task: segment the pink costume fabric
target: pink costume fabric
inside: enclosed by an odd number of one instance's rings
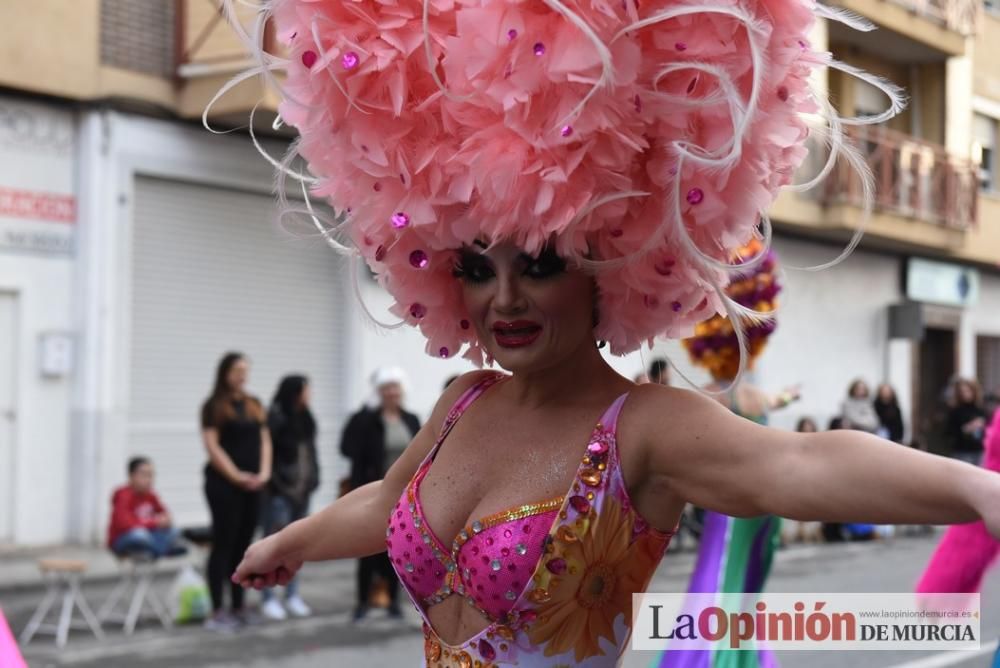
[[[470,389],[451,410],[439,439],[414,476],[389,518],[386,541],[388,554],[406,591],[424,618],[426,667],[517,665],[526,668],[557,665],[608,667],[616,665],[628,642],[632,624],[631,594],[644,591],[673,534],[651,528],[634,510],[622,479],[615,438],[617,419],[627,394],[616,400],[600,419],[588,444],[581,447],[581,464],[567,494],[555,499],[533,501],[472,522],[448,544],[426,522],[420,502],[419,486],[451,428],[478,397],[506,376],[498,374]],[[428,608],[450,596],[459,596],[490,620],[488,627],[459,645],[448,645],[436,635],[426,616]]]
[[[830,161],[852,152],[842,139],[841,125],[878,123],[899,111],[902,102],[892,86],[810,49],[809,36],[816,14],[867,30],[862,21],[805,0],[589,0],[567,4],[559,0],[276,0],[270,4],[288,60],[258,51],[261,71],[285,70],[279,116],[301,134],[281,171],[301,155],[311,174],[301,180],[344,217],[328,220],[325,237],[340,250],[365,260],[395,301],[391,312],[425,334],[428,354],[447,358],[461,353],[478,364],[486,357],[452,274],[456,249],[509,240],[530,254],[552,245],[559,254],[594,272],[602,316],[593,333],[616,354],[631,352],[659,337],[690,336],[695,324],[721,311],[735,317],[747,310],[722,292],[731,273],[748,270],[756,260],[734,269],[729,262],[734,251],[760,233],[768,243],[770,226],[764,213],[805,157],[809,131],[802,115],[814,112],[829,119]],[[876,85],[888,95],[889,111],[869,118],[841,119],[809,90],[809,75],[825,66],[840,69]],[[322,215],[310,206],[300,210],[319,225]]]
[[[947,529],[917,585],[917,593],[974,593],[980,591],[985,573],[995,562],[1000,549],[1000,543],[989,534],[983,521],[951,526]],[[1000,472],[1000,411],[996,411],[984,441],[985,452],[982,466],[987,469]]]

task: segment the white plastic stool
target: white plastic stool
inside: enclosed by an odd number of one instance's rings
[[[131,635],[147,603],[156,617],[165,629],[170,629],[173,625],[165,606],[154,590],[153,581],[157,571],[157,560],[142,553],[119,557],[119,563],[122,569],[122,577],[98,612],[97,617],[102,624],[109,622],[121,622],[125,635]],[[115,611],[121,599],[130,593],[131,597],[124,615]]]
[[[56,636],[56,645],[61,648],[66,645],[70,628],[89,630],[100,640],[105,639],[99,623],[81,593],[79,586],[81,577],[87,567],[85,562],[76,560],[44,559],[37,563],[47,583],[47,592],[20,637],[21,644],[27,645],[36,634],[50,634]],[[53,603],[62,596],[62,606],[57,625],[44,623]],[[74,606],[82,613],[83,623],[73,619]]]

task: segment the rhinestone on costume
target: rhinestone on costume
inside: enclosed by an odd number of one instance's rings
[[[469,329],[471,325],[469,321],[464,319],[459,322],[461,329],[465,330]]]
[[[516,599],[516,595],[514,591],[510,590],[509,590],[505,592],[505,598],[508,600],[512,601]]]
[[[447,571],[450,573],[454,572],[456,570],[456,566],[454,562],[450,562],[446,567]]]
[[[301,61],[307,69],[311,69],[318,59],[317,52],[310,50],[303,52],[301,57]]]
[[[463,529],[460,533],[459,536],[462,541],[463,541],[467,540],[469,536],[468,535],[467,531]]]
[[[427,267],[429,263],[429,259],[427,253],[422,250],[414,250],[409,257],[409,261],[411,266],[417,269],[423,269]]]
[[[687,45],[684,41],[679,41],[675,43],[675,50],[682,52],[687,50]]]
[[[526,554],[527,550],[526,546],[522,543],[518,543],[515,547],[515,552],[516,550],[517,554],[522,556]]]
[[[382,188],[381,184],[379,182],[375,182],[372,187],[375,192],[380,192]]]
[[[517,38],[518,33],[516,29],[510,29],[507,33],[508,40],[513,40]]]
[[[553,574],[559,575],[565,572],[567,567],[567,564],[565,560],[561,558],[555,558],[549,560],[546,564],[546,568]]]
[[[498,626],[496,629],[496,634],[505,640],[509,641],[513,639],[513,631],[509,627],[505,626]]]
[[[421,527],[422,523],[421,519],[418,517],[414,517],[413,520],[414,527],[419,528]]]
[[[481,522],[477,520],[477,521],[473,522],[472,527],[471,527],[474,533],[478,534],[479,533],[483,530],[483,527]]]
[[[391,216],[391,222],[394,228],[401,229],[408,227],[410,223],[410,217],[404,212],[397,212]],[[690,200],[690,192],[689,194],[689,202]]]
[[[591,468],[585,468],[580,474],[580,479],[587,485],[593,487],[600,485],[602,477],[600,472]]]
[[[589,512],[591,508],[590,502],[584,496],[575,495],[570,498],[570,504],[578,513],[585,514]]]
[[[540,588],[535,588],[527,597],[534,603],[539,604],[548,602],[551,598],[550,594],[547,590]]]
[[[533,50],[534,54],[539,57],[544,55],[546,51],[546,48],[544,44],[540,42],[534,44]]]
[[[500,570],[502,566],[500,561],[495,559],[491,561],[490,566],[493,571],[498,571]]]
[[[429,638],[425,648],[425,653],[427,657],[431,662],[435,662],[439,660],[441,655],[441,646],[437,641],[429,640]]]
[[[422,304],[416,303],[410,306],[410,315],[414,318],[419,320],[426,316],[428,310]]]
[[[459,668],[472,668],[472,661],[471,657],[468,653],[463,651],[457,656]]]
[[[441,347],[439,350],[439,356],[444,359],[449,357],[450,353],[449,349],[446,347]]]
[[[557,531],[557,538],[562,541],[567,542],[575,542],[579,539],[572,530],[565,526],[561,526]]]
[[[603,440],[599,440],[593,442],[589,444],[587,448],[588,452],[592,455],[603,455],[608,452],[609,447],[607,443]]]
[[[672,302],[671,307],[674,312],[678,312],[682,309],[682,305],[679,301],[676,301]]]
[[[496,657],[496,651],[486,639],[481,638],[478,644],[478,649],[481,656],[488,661],[493,661]]]
[[[780,86],[777,90],[777,96],[782,102],[786,102],[789,98],[789,89],[785,86]]]
[[[571,125],[563,126],[560,133],[562,137],[570,137],[573,133],[573,129]]]
[[[689,190],[686,195],[686,199],[689,204],[694,205],[700,204],[704,198],[704,193],[702,189],[697,187],[694,187]]]
[[[408,562],[409,563],[406,563],[404,568],[408,573],[412,573],[413,572],[415,568],[413,564]]]
[[[354,68],[358,65],[359,61],[359,57],[357,53],[351,51],[344,54],[342,58],[341,64],[345,70],[349,70]]]

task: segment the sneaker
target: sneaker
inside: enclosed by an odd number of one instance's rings
[[[240,627],[240,622],[227,612],[219,610],[204,621],[203,628],[207,630],[222,633],[235,633]]]
[[[355,608],[353,615],[353,622],[357,623],[362,621],[366,617],[368,609],[367,606],[362,605]]]
[[[288,615],[278,598],[273,597],[265,601],[261,607],[261,612],[264,617],[270,620],[277,621],[282,621],[287,619]]]
[[[285,606],[290,614],[295,617],[306,617],[312,615],[312,610],[298,595],[286,599]]]

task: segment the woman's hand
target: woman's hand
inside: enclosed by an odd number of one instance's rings
[[[244,471],[240,471],[236,481],[237,486],[246,491],[253,492],[260,490],[263,485],[258,475]]]
[[[303,565],[303,559],[283,546],[283,531],[255,543],[248,549],[232,577],[232,581],[246,588],[260,589],[287,585]]]

